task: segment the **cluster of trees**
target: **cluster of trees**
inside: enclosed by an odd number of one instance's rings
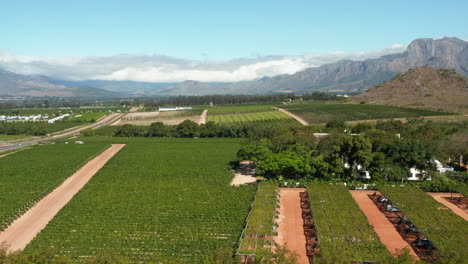
[[[147,107],[154,107],[168,105],[207,105],[212,103],[216,105],[246,104],[251,103],[279,103],[285,101],[302,99],[303,100],[316,100],[320,101],[329,100],[345,100],[345,98],[334,95],[321,92],[314,92],[314,93],[299,95],[295,95],[294,93],[284,94],[258,95],[217,95],[195,96],[177,96],[164,99],[148,99],[140,101]]]
[[[380,122],[375,125],[362,123],[352,127],[346,127],[343,122],[333,121],[328,123],[324,129],[333,132],[317,141],[306,128],[293,130],[291,134],[283,134],[280,141],[276,138],[258,138],[252,137],[245,140],[238,154],[238,158],[244,160],[250,160],[257,165],[257,173],[268,178],[303,179],[311,179],[316,178],[328,180],[335,179],[351,179],[356,177],[358,170],[358,165],[363,170],[368,170],[374,179],[401,180],[409,175],[409,168],[414,167],[428,172],[428,177],[435,170],[435,165],[431,160],[435,158],[445,160],[456,157],[460,152],[468,156],[468,141],[459,141],[454,151],[441,151],[440,149],[447,140],[453,141],[452,136],[457,139],[461,137],[456,131],[463,131],[465,125],[440,125],[421,120],[416,118],[405,123],[400,121],[390,121]]]
[[[53,124],[49,124],[45,122],[0,122],[0,134],[13,135],[25,135],[40,136],[48,134],[59,130],[63,127],[65,130],[66,126],[65,127],[62,122],[57,122]]]
[[[95,130],[86,130],[81,133],[85,136],[106,136],[129,137],[184,137],[188,138],[199,137],[208,138],[212,137],[227,138],[236,138],[253,137],[257,138],[268,137],[274,137],[274,135],[283,133],[290,130],[289,126],[278,127],[278,123],[268,123],[250,122],[226,124],[220,124],[210,121],[205,124],[198,124],[190,120],[186,120],[178,125],[166,125],[161,122],[154,123],[149,126],[137,126],[128,124],[116,127],[105,127]]]

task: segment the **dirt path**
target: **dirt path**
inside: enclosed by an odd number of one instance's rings
[[[198,124],[206,124],[206,118],[208,110],[206,109],[205,109],[200,116],[200,118],[198,122]]]
[[[379,237],[381,242],[385,245],[391,254],[397,254],[397,249],[400,250],[404,248],[409,248],[410,252],[415,258],[419,260],[419,258],[414,251],[407,242],[403,239],[395,228],[392,224],[378,208],[374,203],[367,195],[375,193],[373,191],[351,190],[350,192],[352,196],[359,206],[361,210],[366,216],[369,222],[374,228]]]
[[[230,184],[232,186],[237,186],[245,184],[253,183],[257,181],[257,178],[253,176],[255,173],[255,166],[248,161],[249,160],[245,160],[240,162],[239,167],[234,173],[236,174]]]
[[[447,197],[456,196],[454,195],[450,193],[434,193],[428,192],[427,194],[433,197],[435,200],[444,205],[454,212],[456,214],[463,218],[464,220],[468,220],[468,214],[460,208],[459,207],[443,198],[443,197]],[[458,197],[459,196],[458,194],[456,195]]]
[[[126,145],[124,144],[114,144],[98,156],[90,161],[66,180],[58,187],[41,200],[33,207],[20,217],[14,221],[11,225],[0,234],[0,245],[5,242],[9,247],[9,251],[23,250],[27,245],[53,218],[93,176],[97,172],[119,151]]]
[[[310,264],[306,252],[306,242],[304,232],[302,214],[302,210],[300,206],[300,198],[299,193],[307,190],[304,188],[279,188],[279,192],[280,198],[279,202],[280,206],[279,211],[279,217],[277,221],[278,225],[278,230],[277,228],[278,235],[274,239],[276,243],[287,247],[290,251],[294,251],[299,254],[298,261],[299,264]]]
[[[305,126],[309,125],[309,123],[300,117],[286,110],[281,108],[276,108],[280,111],[295,119],[300,123]]]

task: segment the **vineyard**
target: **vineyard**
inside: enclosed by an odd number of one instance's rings
[[[389,106],[364,104],[345,104],[331,103],[316,102],[312,103],[283,105],[277,106],[285,109],[290,112],[297,115],[312,124],[315,123],[325,123],[334,119],[345,121],[379,119],[396,118],[405,118],[425,116],[450,115],[450,113],[418,109]]]
[[[229,106],[215,107],[209,108],[209,113],[213,115],[235,114],[244,113],[268,112],[276,111],[275,110],[272,106],[266,105],[250,105],[248,106]]]
[[[10,223],[56,187],[94,156],[95,156],[105,149],[109,144],[99,143],[82,145],[72,144],[67,145],[61,144],[37,146],[14,154],[0,158],[0,191],[1,195],[0,210],[0,230],[3,230]]]
[[[468,252],[467,248],[468,242],[468,238],[466,235],[468,232],[468,226],[467,222],[443,206],[421,190],[415,187],[396,187],[380,186],[380,191],[394,203],[418,228],[423,233],[430,239],[441,252],[442,257],[461,263],[468,258]]]
[[[252,208],[248,218],[248,222],[240,242],[238,253],[242,255],[255,255],[258,251],[265,250],[270,250],[273,242],[272,237],[274,234],[273,226],[275,220],[277,200],[277,183],[263,181],[258,185],[258,189],[256,193],[255,200],[252,205]]]
[[[349,263],[354,260],[357,261],[385,261],[390,255],[385,246],[381,244],[377,235],[371,226],[368,224],[367,219],[353,199],[344,185],[308,184],[308,191],[311,202],[311,207],[319,237],[321,253],[313,259],[320,263],[332,263],[336,259],[340,263]]]
[[[242,230],[252,200],[255,186],[229,187],[233,175],[228,164],[235,159],[239,141],[218,139],[173,139],[169,138],[157,139],[133,138],[122,139],[110,138],[113,142],[117,141],[128,142],[127,146],[105,165],[92,179],[29,245],[26,251],[48,245],[54,245],[58,250],[60,255],[66,255],[76,259],[95,254],[101,250],[106,249],[131,258],[133,262],[147,262],[151,259],[170,260],[180,263],[201,263],[204,257],[219,249],[227,249],[233,252]],[[98,141],[107,141],[104,139],[94,139]],[[91,137],[87,142],[94,141]]]
[[[233,114],[227,114],[213,115],[209,110],[208,112],[207,121],[213,121],[217,123],[230,123],[251,122],[258,121],[262,122],[266,122],[279,120],[288,122],[289,121],[297,122],[287,115],[283,113],[278,111],[258,112],[241,113]]]

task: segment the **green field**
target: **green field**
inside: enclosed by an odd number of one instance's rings
[[[363,261],[384,261],[389,258],[390,254],[385,247],[381,244],[377,235],[372,227],[368,224],[366,216],[362,212],[344,185],[316,184],[309,184],[307,187],[311,202],[311,207],[315,222],[318,234],[321,252],[316,258],[317,263],[331,263],[337,260],[339,261],[335,263],[350,263],[354,260]]]
[[[236,159],[236,152],[239,147],[239,140],[215,139],[173,139],[169,138],[157,139],[133,138],[86,138],[86,142],[99,141],[128,142],[127,146],[111,159],[33,241],[25,251],[48,245],[54,245],[61,255],[69,256],[75,259],[95,254],[101,250],[106,249],[131,258],[133,262],[146,262],[150,259],[166,259],[173,260],[177,263],[201,263],[205,256],[218,249],[227,249],[233,252],[240,235],[253,198],[254,186],[229,187],[233,175],[228,164]]]
[[[4,141],[20,139],[28,137],[29,137],[31,136],[21,135],[10,135],[0,134],[0,141]]]
[[[428,237],[447,259],[453,261],[451,263],[461,263],[468,259],[468,223],[463,219],[449,210],[418,188],[414,187],[396,187],[382,186],[378,189],[407,216],[422,233]]]
[[[68,144],[42,145],[0,158],[0,230],[4,228],[21,214],[59,185],[67,178],[88,161],[92,157],[100,153],[109,144],[101,143],[94,143],[81,145],[75,144]]]
[[[290,112],[299,116],[311,124],[316,123],[325,123],[334,119],[343,121],[364,120],[398,118],[405,118],[425,116],[450,115],[451,113],[431,111],[427,110],[389,106],[365,104],[346,104],[334,103],[314,102],[312,103],[295,104],[285,105],[279,105],[278,107],[284,108]]]
[[[246,227],[240,242],[238,253],[243,254],[255,254],[262,250],[270,250],[270,248],[273,243],[273,227],[275,220],[276,210],[277,182],[272,182],[262,181],[258,186],[255,199],[253,203]]]
[[[249,113],[262,112],[276,111],[272,106],[268,105],[252,105],[244,106],[240,105],[242,106],[225,106],[206,108],[208,109],[208,113],[212,115],[227,114]]]
[[[283,113],[278,111],[258,112],[253,112],[233,114],[226,114],[212,115],[208,110],[207,121],[213,121],[217,123],[233,123],[248,122],[259,121],[282,120],[286,121],[290,120],[297,122],[287,115]]]

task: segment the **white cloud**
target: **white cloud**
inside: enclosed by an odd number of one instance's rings
[[[392,45],[391,48],[393,49],[406,48],[406,45],[398,43],[396,43]]]
[[[407,45],[395,44],[387,49],[370,52],[351,52],[336,51],[327,53],[307,54],[300,56],[265,56],[249,58],[242,58],[224,61],[213,61],[191,60],[160,55],[122,55],[103,57],[50,57],[22,56],[0,51],[0,67],[16,73],[27,74],[42,74],[56,79],[75,80],[124,80],[154,82],[177,82],[187,80],[193,80],[213,82],[230,82],[256,79],[265,76],[272,76],[280,74],[291,74],[310,67],[317,67],[321,65],[335,62],[346,59],[353,60],[362,60],[370,58],[375,58],[385,55],[404,51]]]

